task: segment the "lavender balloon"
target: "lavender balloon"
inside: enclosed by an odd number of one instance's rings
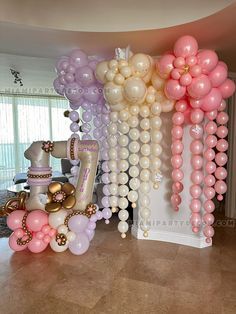
[[[90,229],[86,229],[85,232],[88,237],[88,238],[90,242],[93,238],[95,234],[95,231]]]
[[[77,68],[80,67],[86,66],[88,63],[88,59],[87,54],[83,51],[79,49],[74,49],[70,54],[70,63]]]
[[[81,83],[81,86],[85,86],[85,87],[89,86],[95,82],[95,78],[93,72],[93,70],[88,66],[87,66],[80,68],[76,69],[75,76],[77,83],[78,81],[80,85]]]
[[[65,92],[65,94],[66,98],[70,101],[77,101],[82,97],[83,91],[82,87],[78,84],[74,82],[75,83],[70,83],[66,85]]]
[[[83,215],[77,215],[70,218],[68,224],[69,229],[74,232],[77,233],[83,232],[87,227],[89,221],[88,217],[87,217]]]
[[[56,92],[60,95],[64,95],[65,88],[63,84],[61,84],[58,78],[56,78],[53,83],[54,88]]]
[[[87,234],[85,232],[81,232],[79,233],[78,233],[74,241],[70,242],[69,243],[69,249],[73,254],[77,255],[81,255],[85,253],[88,250],[90,242],[89,241]]]

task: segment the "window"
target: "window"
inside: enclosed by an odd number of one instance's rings
[[[59,97],[29,96],[9,96],[2,94],[4,95],[0,95],[0,189],[6,188],[7,186],[11,185],[14,175],[19,172],[26,172],[30,164],[28,160],[24,158],[24,152],[33,141],[42,140],[66,140],[71,136],[70,125],[70,120],[64,117],[63,113],[68,107],[68,101]],[[51,158],[51,165],[54,170],[60,170],[60,160],[55,158]]]

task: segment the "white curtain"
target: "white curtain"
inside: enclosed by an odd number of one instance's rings
[[[68,107],[68,101],[59,97],[29,96],[20,96],[12,95],[8,96],[1,93],[0,98],[0,182],[0,190],[12,184],[12,180],[15,174],[19,172],[26,172],[30,162],[24,158],[24,152],[33,141],[42,140],[67,140],[70,136],[71,133],[69,128],[70,124],[70,120],[64,117],[63,113]],[[51,160],[51,165],[54,170],[60,170],[60,160],[53,158]]]

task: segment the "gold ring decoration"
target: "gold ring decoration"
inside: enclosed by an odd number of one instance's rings
[[[45,210],[50,213],[56,212],[60,210],[62,208],[66,209],[70,209],[74,206],[76,201],[75,194],[75,187],[71,184],[67,182],[63,184],[59,182],[52,182],[48,187],[48,194],[47,192],[48,201],[45,207]]]
[[[47,174],[37,175],[31,174],[27,174],[27,177],[30,178],[40,179],[43,178],[49,178],[53,175],[51,174]]]
[[[75,160],[74,150],[75,142],[76,138],[72,138],[70,142],[70,158],[71,160]]]
[[[54,148],[54,143],[50,141],[44,141],[42,144],[42,150],[43,150],[47,153],[52,152]]]
[[[4,205],[0,207],[0,217],[2,216],[6,216],[10,215],[10,213],[16,210],[24,210],[25,208],[25,202],[27,195],[28,194],[24,191],[22,191],[18,193],[17,196],[10,199]]]
[[[29,213],[26,213],[23,218],[22,223],[22,228],[28,237],[26,240],[22,240],[22,238],[17,239],[17,244],[21,246],[25,246],[24,245],[29,243],[32,239],[33,238],[32,233],[28,230],[26,225],[26,221],[28,214]]]
[[[75,211],[67,216],[65,219],[64,223],[68,228],[68,222],[71,217],[78,215],[83,215],[89,218],[94,214],[96,213],[96,205],[92,203],[89,203],[86,207],[86,209],[84,211],[80,210]]]
[[[56,242],[57,242],[59,246],[64,246],[66,245],[67,239],[66,235],[63,233],[58,233],[56,236]]]

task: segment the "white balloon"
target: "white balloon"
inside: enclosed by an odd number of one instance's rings
[[[130,114],[133,115],[138,115],[140,110],[139,108],[140,107],[136,105],[132,105],[129,109]]]
[[[117,171],[117,162],[114,160],[109,160],[108,162],[108,166],[110,170],[110,171],[115,172]]]
[[[127,174],[125,173],[119,173],[118,176],[118,183],[121,184],[126,184],[127,183],[129,179]]]
[[[129,189],[127,185],[120,185],[118,189],[119,193],[120,196],[123,197],[127,196],[129,191]]]
[[[161,161],[160,158],[152,156],[151,161],[151,166],[152,170],[156,170],[160,169],[161,165]]]
[[[150,230],[150,222],[148,223],[145,221],[141,221],[140,223],[140,227],[142,231],[146,231]]]
[[[110,147],[114,147],[117,146],[117,137],[114,135],[110,135],[107,140],[108,143]]]
[[[120,148],[119,152],[118,152],[120,160],[121,159],[127,159],[129,156],[129,150],[127,148],[123,147],[121,148]]]
[[[144,156],[145,157],[141,157],[139,163],[141,167],[147,169],[145,168],[149,168],[150,164],[150,162],[149,158]]]
[[[108,154],[110,159],[117,159],[118,156],[117,149],[113,147],[114,148],[110,148],[108,151]]]
[[[118,177],[116,172],[110,172],[109,174],[109,178],[111,183],[117,183]]]
[[[137,116],[130,116],[128,120],[128,123],[130,127],[134,128],[138,126],[139,122],[139,120]]]
[[[139,204],[143,207],[148,207],[150,204],[150,200],[149,196],[145,194],[141,194],[139,198]]]
[[[130,67],[128,66],[124,66],[120,68],[120,73],[126,78],[130,77],[132,73],[132,71]]]
[[[118,205],[118,200],[117,196],[110,196],[109,198],[109,202],[111,207],[117,207]]]
[[[145,193],[149,193],[151,189],[151,186],[149,182],[144,182],[146,181],[142,182],[141,181],[140,188],[140,192]]]
[[[131,140],[135,141],[139,139],[140,133],[138,129],[136,128],[132,128],[131,130],[130,128],[129,135],[131,139]]]
[[[114,183],[113,183],[109,185],[109,190],[111,195],[117,195],[118,191],[118,185]]]
[[[108,125],[108,130],[109,134],[113,134],[112,135],[116,134],[118,130],[117,125],[116,123],[110,123],[112,124]]]
[[[155,101],[155,95],[151,93],[148,93],[146,97],[146,102],[149,104],[153,104]]]
[[[119,131],[123,134],[127,134],[129,131],[129,126],[127,122],[121,122],[118,126]]]
[[[62,252],[67,250],[69,243],[69,241],[66,241],[66,244],[63,246],[59,246],[57,242],[56,241],[55,237],[53,237],[50,242],[50,246],[53,251],[58,252]]]
[[[127,171],[128,167],[129,169],[129,165],[128,161],[124,160],[120,160],[118,164],[118,168],[119,170],[124,172]]]
[[[151,216],[151,212],[149,208],[143,207],[144,208],[140,208],[140,212],[139,210],[141,218],[145,219],[145,220],[149,218]]]
[[[160,103],[156,102],[152,104],[151,109],[152,114],[157,115],[159,115],[161,113],[162,109],[162,107]]]
[[[57,227],[65,223],[64,222],[64,221],[68,214],[69,214],[67,210],[62,209],[57,212],[55,213],[50,213],[49,216],[49,225],[55,229],[57,229]]]
[[[132,190],[136,190],[139,189],[140,185],[140,180],[138,178],[134,177],[129,181],[129,185]]]
[[[119,211],[118,216],[121,221],[126,221],[127,220],[129,216],[129,212],[127,210],[123,209]]]
[[[146,182],[150,180],[150,171],[148,169],[145,169],[141,170],[140,174],[140,178],[142,181],[146,181]]]
[[[139,174],[139,168],[136,166],[131,166],[129,169],[129,175],[132,177],[137,177]]]
[[[161,127],[162,123],[162,121],[160,117],[158,116],[154,116],[156,117],[152,117],[151,120],[151,127],[154,129],[159,129]]]
[[[158,157],[159,156],[160,156],[162,152],[162,148],[159,144],[153,143],[151,149],[153,155]]]
[[[156,143],[160,143],[163,137],[163,135],[161,131],[154,129],[151,131],[151,138],[152,142]]]
[[[139,162],[139,155],[135,154],[131,154],[129,157],[129,161],[131,165],[137,165]]]
[[[139,113],[141,117],[146,118],[150,115],[150,111],[148,106],[144,105],[142,105],[140,109],[140,113]]]
[[[76,236],[76,234],[74,232],[70,231],[66,234],[66,236],[68,241],[71,242],[75,240]]]
[[[118,138],[118,142],[120,146],[124,146],[124,147],[128,145],[129,141],[129,139],[127,135],[122,135]]]
[[[118,225],[118,231],[121,233],[126,233],[127,232],[129,227],[127,222],[123,221],[120,221]]]
[[[129,201],[133,203],[137,201],[138,197],[138,195],[137,191],[132,191],[134,190],[130,191],[128,194],[128,197]]]
[[[140,141],[143,143],[148,143],[150,140],[150,133],[147,131],[142,131],[140,134]]]
[[[64,224],[60,225],[57,229],[58,233],[60,233],[67,234],[68,230],[68,227],[65,225]]]
[[[127,121],[130,116],[129,111],[125,110],[123,110],[119,112],[119,117],[121,121]]]
[[[110,120],[114,123],[118,121],[118,112],[114,111],[115,112],[111,112],[110,115]]]
[[[143,144],[141,147],[141,153],[145,156],[149,156],[151,152],[151,149],[149,144]]]
[[[118,199],[118,205],[120,209],[126,209],[128,207],[129,203],[127,199],[128,198],[122,198],[124,197]]]
[[[132,141],[131,143],[130,141],[129,148],[130,152],[133,153],[137,153],[140,149],[140,144],[136,141]]]
[[[140,126],[143,130],[147,130],[150,129],[150,120],[147,118],[145,118],[141,120],[140,122]]]

